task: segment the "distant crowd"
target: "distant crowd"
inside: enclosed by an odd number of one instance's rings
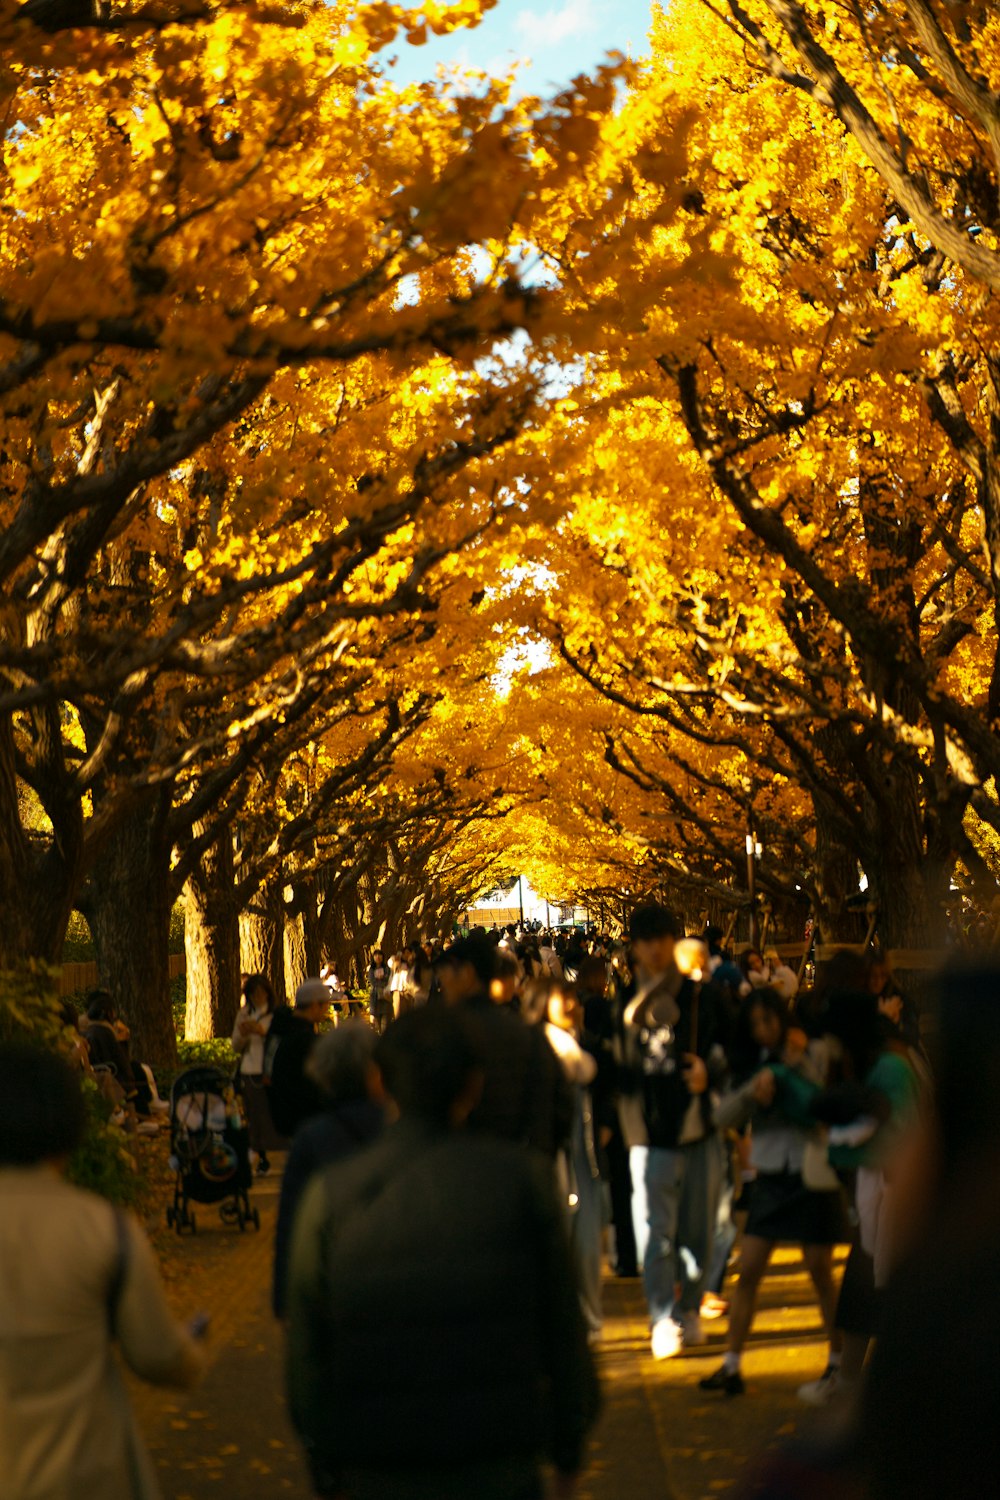
[[[806,989],[774,950],[725,953],[718,930],[686,937],[669,909],[650,901],[632,912],[627,940],[511,927],[369,956],[367,1006],[350,997],[331,969],[302,983],[291,1006],[277,1006],[266,975],[247,975],[234,1035],[242,1116],[224,1077],[226,1142],[247,1158],[237,1192],[284,1154],[271,1296],[287,1331],[287,1396],[317,1496],[335,1500],[524,1500],[573,1494],[598,1410],[603,1276],[642,1277],[652,1361],[704,1347],[706,1321],[727,1318],[724,1356],[700,1386],[725,1401],[753,1393],[742,1364],[762,1278],[776,1244],[800,1246],[827,1339],[824,1365],[797,1395],[843,1414],[836,1436],[777,1450],[747,1476],[746,1496],[920,1497],[979,1494],[997,1456],[997,1362],[989,1340],[1000,1281],[1000,1224],[994,1170],[1000,1163],[1000,996],[994,971],[959,971],[944,979],[931,1049],[926,1024],[880,954],[837,953]],[[87,1488],[124,1500],[150,1500],[156,1490],[105,1352],[111,1337],[138,1374],[183,1383],[198,1374],[203,1319],[184,1329],[167,1314],[154,1263],[138,1225],[63,1182],[59,1169],[81,1128],[72,1073],[62,1059],[0,1048],[0,1322],[12,1374],[0,1399],[17,1454],[11,1500],[73,1500]],[[62,1363],[40,1357],[72,1305],[75,1332]],[[212,1136],[208,1074],[197,1122]],[[842,1277],[834,1276],[835,1246],[850,1247]],[[183,1122],[171,1114],[178,1152]]]

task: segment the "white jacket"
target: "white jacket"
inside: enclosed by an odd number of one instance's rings
[[[109,1294],[120,1261],[118,1222],[107,1201],[67,1184],[52,1167],[0,1168],[0,1490],[5,1500],[155,1500],[160,1492],[134,1421],[118,1362],[112,1352]],[[131,1371],[154,1383],[183,1386],[194,1382],[202,1365],[202,1352],[169,1310],[153,1249],[136,1221],[126,1215],[125,1273],[115,1315],[116,1343]]]

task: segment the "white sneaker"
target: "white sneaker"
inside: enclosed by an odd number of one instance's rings
[[[693,1310],[683,1313],[682,1318],[682,1325],[683,1343],[685,1347],[700,1345],[706,1342],[699,1313]]]
[[[797,1394],[799,1399],[810,1406],[823,1407],[834,1399],[840,1389],[840,1380],[838,1368],[830,1366],[819,1379],[804,1384],[798,1388]]]
[[[676,1356],[681,1352],[683,1345],[683,1335],[680,1327],[672,1318],[666,1317],[657,1322],[652,1329],[651,1346],[652,1355],[655,1360],[665,1360]]]

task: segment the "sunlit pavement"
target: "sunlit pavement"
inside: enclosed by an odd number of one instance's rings
[[[604,1411],[591,1445],[589,1467],[579,1487],[579,1500],[713,1500],[728,1489],[753,1454],[791,1432],[809,1416],[796,1400],[796,1386],[822,1372],[826,1352],[816,1309],[797,1252],[780,1251],[764,1284],[759,1314],[744,1361],[747,1395],[733,1399],[701,1393],[696,1382],[719,1364],[725,1340],[725,1318],[706,1324],[707,1345],[665,1362],[652,1361],[641,1283],[609,1278],[605,1285],[606,1325],[597,1353],[604,1389]],[[263,1218],[259,1234],[222,1225],[214,1208],[197,1208],[198,1235],[180,1238],[159,1229],[155,1238],[164,1261],[171,1300],[182,1317],[203,1309],[212,1314],[210,1369],[203,1383],[191,1393],[166,1392],[132,1384],[139,1419],[157,1467],[166,1500],[196,1500],[224,1494],[243,1500],[269,1500],[276,1494],[310,1495],[306,1473],[283,1407],[282,1336],[268,1308],[271,1247],[279,1186],[277,1174],[255,1184],[252,1196]]]
[[[605,1284],[606,1325],[599,1352],[606,1410],[593,1440],[590,1469],[580,1486],[580,1500],[614,1500],[627,1495],[670,1497],[674,1500],[709,1500],[727,1491],[754,1455],[793,1432],[812,1415],[796,1399],[797,1386],[823,1372],[827,1352],[818,1314],[798,1251],[779,1250],[764,1282],[757,1319],[742,1363],[747,1393],[736,1399],[700,1391],[698,1381],[717,1367],[724,1351],[727,1323],[724,1318],[704,1323],[707,1343],[667,1361],[654,1362],[649,1351],[649,1330],[640,1282],[609,1279]]]

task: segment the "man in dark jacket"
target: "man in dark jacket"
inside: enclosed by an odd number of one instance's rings
[[[320,978],[309,978],[296,991],[295,1008],[283,1007],[275,1011],[268,1035],[264,1061],[271,1052],[269,1102],[274,1126],[281,1135],[291,1139],[301,1122],[323,1109],[326,1101],[318,1085],[306,1075],[305,1066],[316,1039],[316,1027],[329,1011],[331,993]]]
[[[679,1353],[683,1345],[702,1342],[699,1311],[704,1275],[710,1258],[722,1167],[720,1142],[711,1120],[708,1061],[714,1045],[715,1007],[712,988],[682,973],[675,960],[675,942],[681,931],[672,913],[655,902],[634,911],[629,929],[638,984],[634,997],[624,1007],[619,1048],[622,1130],[628,1144],[633,1191],[634,1230],[650,1315],[653,1358],[664,1359]],[[677,1284],[682,1288],[679,1301],[674,1297]]]
[[[437,972],[445,1002],[459,1011],[475,1046],[484,1075],[481,1098],[469,1118],[470,1129],[536,1148],[551,1157],[568,1140],[573,1109],[571,1092],[563,1071],[541,1028],[528,1025],[510,1009],[493,1003],[489,989],[497,967],[497,948],[484,933],[456,940],[439,958]]]
[[[305,1444],[317,1495],[366,1500],[536,1500],[541,1494],[539,1462],[546,1457],[556,1466],[561,1494],[570,1495],[596,1405],[596,1383],[581,1316],[568,1240],[547,1164],[530,1152],[461,1128],[479,1091],[475,1047],[455,1010],[428,1007],[403,1015],[380,1042],[376,1060],[402,1116],[377,1143],[349,1162],[330,1167],[309,1184],[295,1220],[289,1286],[288,1378],[292,1419]]]
[[[282,1175],[278,1215],[275,1230],[272,1305],[276,1317],[285,1317],[287,1272],[292,1228],[302,1194],[314,1173],[363,1149],[380,1134],[384,1124],[384,1095],[380,1074],[373,1057],[378,1036],[369,1025],[357,1020],[348,1020],[318,1039],[307,1062],[307,1077],[322,1089],[325,1109],[304,1122],[297,1132]]]

